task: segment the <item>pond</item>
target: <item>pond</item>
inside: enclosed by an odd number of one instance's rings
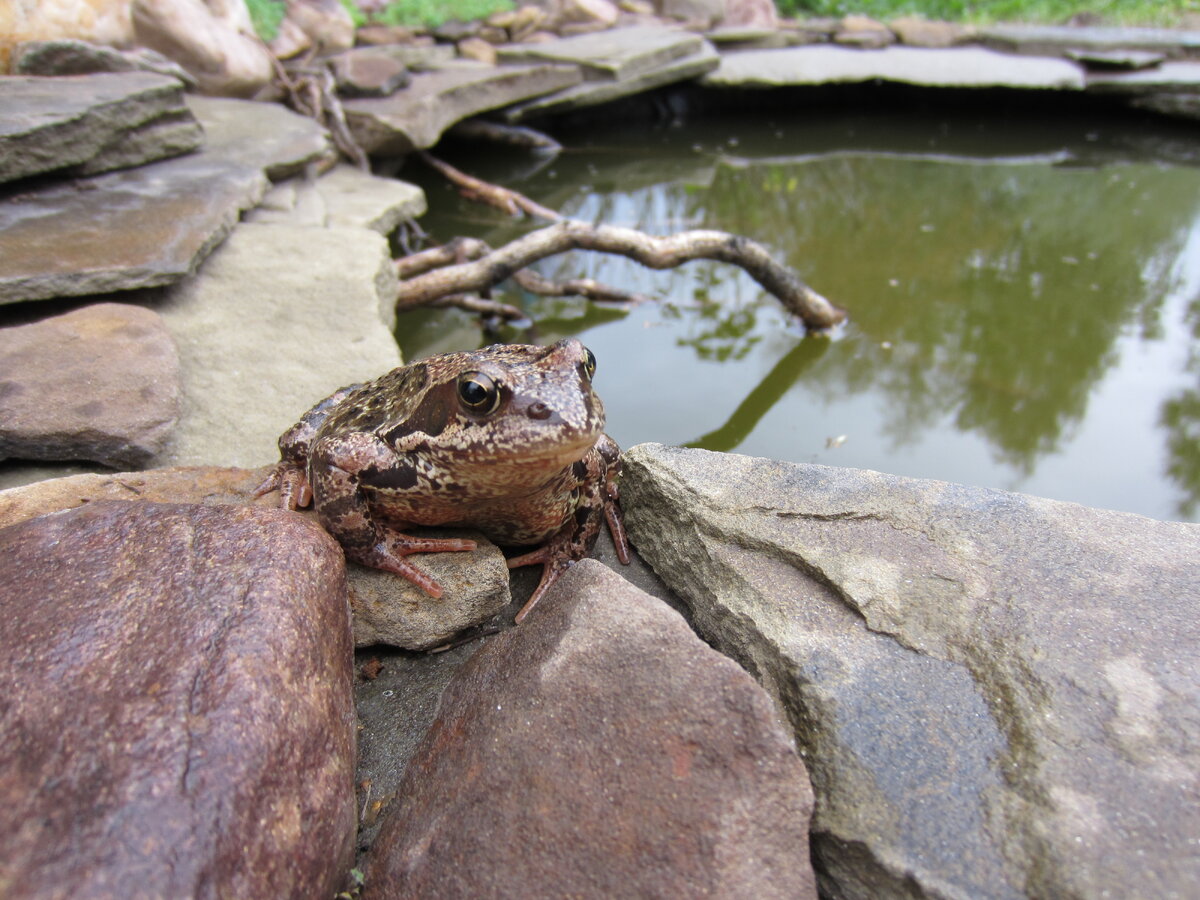
[[[511,186],[570,217],[666,234],[697,227],[744,234],[766,245],[819,292],[850,311],[850,321],[830,336],[807,336],[757,284],[737,268],[701,260],[667,272],[648,271],[624,258],[574,252],[538,266],[548,278],[588,277],[658,299],[628,308],[528,295],[509,283],[494,296],[525,308],[533,325],[502,329],[499,340],[543,342],[578,335],[600,359],[596,384],[608,411],[608,432],[623,446],[652,441],[995,487],[1168,519],[1198,520],[1200,499],[1200,135],[1148,119],[1116,120],[1094,113],[1011,116],[822,109],[670,124],[558,133],[567,150],[550,161],[510,155],[445,157],[470,173]],[[433,210],[421,223],[439,243],[460,234],[482,237],[494,247],[535,226],[467,201],[412,161],[400,176],[424,184]],[[419,311],[402,315],[397,334],[406,359],[491,343],[474,317],[455,311]]]

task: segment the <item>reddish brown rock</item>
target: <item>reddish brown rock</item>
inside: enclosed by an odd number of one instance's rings
[[[439,716],[409,765],[389,817],[375,843],[364,897],[476,896],[587,897],[643,896],[816,897],[808,856],[808,822],[812,800],[807,775],[766,694],[737,665],[700,642],[679,615],[595,561],[585,560],[573,567],[521,626],[493,639],[463,667],[443,694]]]
[[[329,64],[336,80],[338,92],[344,96],[388,96],[408,84],[410,79],[407,67],[402,60],[385,48],[367,46],[350,50],[330,58]]]
[[[836,43],[861,49],[879,49],[895,43],[897,37],[886,25],[868,17],[859,15],[849,15],[841,20],[840,27],[834,37]]]
[[[161,316],[151,310],[126,304],[102,303],[23,326],[0,329],[0,458],[55,460],[89,460],[112,466],[136,466],[144,463],[163,448],[178,418],[181,392],[178,353]]]
[[[968,41],[973,34],[973,29],[968,26],[940,21],[929,21],[919,17],[909,16],[894,20],[889,23],[890,29],[904,45],[931,48],[945,48],[959,45]]]
[[[352,703],[352,653],[341,555],[332,539],[302,518],[277,510],[101,502],[0,530],[0,810],[0,884],[6,897],[331,897],[343,880],[353,851],[355,719]]]
[[[471,552],[423,554],[418,564],[447,590],[443,598],[434,601],[412,583],[391,573],[352,564],[347,568],[355,645],[387,644],[417,651],[441,645],[460,631],[491,618],[511,604],[508,572],[501,550],[477,533],[461,534],[478,542],[477,549]],[[274,493],[253,500],[253,491],[266,479],[270,466],[253,469],[211,467],[176,467],[137,472],[78,475],[52,479],[0,492],[0,528],[50,513],[104,500],[138,500],[154,502],[277,507],[278,495]],[[300,514],[315,523],[316,515],[310,510]]]

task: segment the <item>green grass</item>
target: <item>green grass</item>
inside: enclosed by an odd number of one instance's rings
[[[435,27],[451,20],[472,21],[485,18],[494,12],[514,9],[513,0],[394,0],[371,20],[360,11],[352,0],[341,0],[356,24],[360,26],[370,21],[394,25]]]
[[[918,15],[928,19],[975,23],[1010,21],[1041,23],[1061,23],[1077,13],[1096,13],[1108,24],[1171,26],[1179,24],[1185,12],[1200,12],[1200,0],[776,0],[780,13],[786,16],[840,17],[852,13],[863,14],[884,20],[909,15]]]
[[[482,19],[495,12],[514,8],[513,0],[394,0],[372,18],[360,10],[354,0],[340,0],[357,27],[372,22],[395,25],[435,27],[451,20],[470,21]],[[263,40],[270,41],[276,36],[286,11],[285,0],[246,0],[251,19],[258,34]]]

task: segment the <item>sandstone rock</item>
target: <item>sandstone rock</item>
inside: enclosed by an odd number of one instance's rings
[[[491,640],[460,669],[442,696],[438,717],[412,759],[373,850],[364,897],[425,896],[701,896],[816,897],[806,843],[811,798],[803,769],[766,696],[741,669],[699,642],[678,615],[596,562],[585,560],[574,566],[520,627]]]
[[[155,461],[156,465],[218,464],[253,467],[278,460],[277,437],[315,403],[343,386],[376,377],[401,363],[392,330],[396,282],[387,242],[381,235],[359,228],[318,228],[242,223],[207,261],[197,277],[186,279],[166,290],[156,305],[176,340],[183,369],[184,410],[169,446]]]
[[[503,26],[508,30],[512,42],[517,43],[524,41],[532,34],[546,28],[548,18],[545,11],[534,5],[522,5],[515,10],[512,19]]]
[[[256,204],[268,186],[263,171],[277,178],[297,170],[328,151],[327,133],[316,123],[274,104],[192,97],[188,104],[203,125],[208,140],[203,152],[86,180],[46,186],[0,201],[0,302],[86,295],[163,285],[188,275],[236,223],[241,210]],[[129,77],[158,78],[135,73],[123,76],[92,76],[86,80]]]
[[[0,491],[0,529],[46,514],[74,508],[103,500],[137,500],[156,503],[178,503],[212,505],[255,505],[266,508],[276,508],[279,499],[273,494],[252,501],[252,493],[269,473],[269,466],[256,469],[213,467],[180,467],[131,472],[84,474],[55,478]]]
[[[1088,75],[1087,84],[1088,90],[1134,95],[1174,92],[1200,94],[1200,62],[1169,61],[1150,69],[1121,72],[1093,72]]]
[[[353,22],[345,7],[337,0],[287,0],[287,10],[284,21],[291,23],[307,36],[312,45],[324,52],[343,51],[355,45],[355,30]]]
[[[620,12],[616,5],[608,0],[562,0],[560,8],[560,24],[573,24],[598,25],[605,28],[609,28],[616,24]]]
[[[345,97],[367,96],[388,96],[408,84],[410,80],[408,69],[404,62],[385,48],[364,47],[346,51],[328,59],[328,63],[335,77],[338,93]]]
[[[439,535],[469,538],[479,542],[476,551],[422,554],[413,558],[417,565],[437,580],[446,591],[442,598],[435,601],[414,585],[392,573],[350,564],[352,574],[350,595],[355,643],[358,647],[385,644],[411,650],[427,650],[443,644],[457,633],[491,618],[510,606],[509,574],[504,556],[497,547],[475,532],[439,531]]]
[[[1186,896],[1200,877],[1200,860],[1188,840],[1200,824],[1193,774],[1200,765],[1198,687],[1200,628],[1193,613],[1199,590],[1200,528],[989,490],[856,471],[641,444],[626,453],[622,494],[631,535],[638,550],[691,606],[701,636],[745,664],[790,714],[819,799],[813,844],[829,896]]]
[[[330,538],[295,515],[272,510],[103,502],[0,530],[0,687],[6,700],[0,715],[0,848],[7,893],[59,897],[112,896],[333,896],[351,862],[356,818],[354,787],[355,736],[350,639],[341,556]]]
[[[457,51],[460,57],[493,66],[497,60],[497,50],[492,44],[480,37],[471,37],[458,42]]]
[[[625,80],[644,75],[682,58],[692,56],[703,51],[706,43],[697,35],[665,27],[635,26],[570,38],[543,44],[513,45],[500,51],[501,60],[516,62],[543,61],[573,64],[582,68],[586,80]]]
[[[366,228],[385,236],[390,235],[402,222],[417,218],[426,211],[425,194],[419,187],[397,179],[371,175],[350,164],[341,164],[315,179],[304,177],[294,178],[274,186],[256,208],[246,214],[244,221],[327,228],[332,227]]]
[[[509,573],[502,553],[479,534],[461,534],[481,542],[476,551],[465,553],[421,554],[417,563],[447,589],[444,598],[433,601],[409,582],[392,574],[350,563],[347,568],[354,640],[358,646],[386,644],[411,650],[436,648],[461,631],[495,616],[510,605]],[[276,507],[279,495],[272,493],[256,499],[251,495],[267,476],[270,467],[254,469],[206,467],[175,467],[136,472],[74,475],[0,491],[0,528],[43,515],[106,500],[139,500],[144,502]],[[300,514],[316,524],[316,515],[308,509]]]
[[[163,448],[178,418],[180,401],[179,360],[172,340],[160,317],[149,309],[105,302],[23,326],[0,329],[0,458],[91,460],[115,467],[131,467],[145,463]]]
[[[893,20],[888,23],[891,30],[904,45],[931,48],[944,48],[962,44],[971,38],[973,31],[970,27],[948,22],[931,21],[918,17],[910,16]]]
[[[359,28],[356,33],[356,44],[374,46],[378,45],[407,44],[414,42],[417,37],[416,33],[407,27],[395,25],[368,24]]]
[[[133,32],[128,0],[22,0],[0,4],[0,73],[9,72],[10,53],[19,44],[26,41],[73,39],[126,48],[133,44]]]
[[[771,28],[778,25],[778,19],[774,3],[770,0],[726,0],[725,11],[719,24],[734,27],[752,27]]]
[[[396,155],[432,146],[447,128],[465,118],[576,84],[581,78],[578,68],[559,65],[516,66],[499,68],[477,64],[463,64],[414,75],[408,88],[390,97],[351,99],[343,103],[348,123],[356,139],[371,154]]]
[[[792,35],[782,29],[736,26],[723,26],[705,32],[704,38],[722,51],[754,49],[775,49],[793,45]]]
[[[968,47],[933,50],[909,47],[891,47],[865,54],[849,48],[820,45],[813,45],[777,50],[747,51],[723,56],[719,68],[704,77],[701,83],[707,87],[735,87],[739,88],[869,82],[879,80],[931,87],[1002,87],[1055,90],[1081,90],[1084,86],[1084,75],[1079,67],[1065,60],[1016,57],[978,47]]]
[[[685,22],[699,24],[705,27],[710,27],[723,23],[726,7],[726,0],[654,0],[659,15]]]
[[[500,115],[509,122],[517,122],[538,117],[561,114],[605,103],[667,85],[698,78],[720,66],[720,56],[708,43],[702,43],[700,51],[671,61],[650,71],[621,80],[607,81],[588,81],[552,94],[508,107]]]
[[[1111,71],[1134,71],[1154,68],[1166,61],[1166,55],[1160,52],[1132,50],[1084,50],[1066,50],[1065,57],[1082,64],[1090,70]]]
[[[268,85],[272,76],[271,54],[256,36],[245,5],[241,0],[132,0],[131,12],[136,38],[139,43],[162,53],[180,64],[195,78],[202,92],[219,96],[250,97]]]
[[[462,21],[453,19],[443,23],[432,30],[432,34],[437,40],[448,43],[455,43],[478,35],[483,23],[475,21]]]
[[[206,152],[261,171],[271,180],[278,180],[301,171],[310,163],[330,156],[332,152],[327,131],[312,119],[295,113],[276,103],[258,103],[234,99],[193,96],[187,98],[188,105],[202,125],[206,136]]]
[[[999,24],[980,27],[977,39],[987,46],[1007,52],[1040,56],[1061,55],[1068,50],[1142,50],[1160,52],[1173,59],[1195,58],[1200,55],[1200,30],[1111,27],[1077,27],[1042,25]]]
[[[208,154],[195,154],[134,169],[102,175],[84,181],[54,184],[0,203],[0,303],[105,293],[167,284],[186,276],[223,239],[236,222],[240,210],[255,205],[268,184],[261,171]]]
[[[66,177],[99,173],[138,165],[195,150],[204,140],[203,132],[184,103],[182,84],[174,79],[146,72],[123,73],[54,78],[0,76],[0,91],[5,99],[0,111],[0,183],[53,171]]]
[[[896,37],[887,26],[880,22],[865,16],[851,15],[842,19],[839,29],[834,36],[834,42],[846,46],[856,47],[860,49],[878,49],[894,44]]]
[[[49,41],[28,41],[17,45],[12,60],[14,74],[22,75],[55,76],[146,71],[175,78],[192,88],[196,81],[180,66],[161,54],[147,48],[136,48],[124,51],[83,41],[62,39]]]

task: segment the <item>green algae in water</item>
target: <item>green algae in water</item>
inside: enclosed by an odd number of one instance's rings
[[[1161,140],[1092,119],[995,124],[908,117],[843,116],[799,123],[711,123],[580,147],[522,178],[458,161],[471,172],[501,180],[572,217],[666,234],[690,228],[714,228],[747,235],[769,246],[821,293],[851,310],[851,323],[830,338],[806,337],[752,280],[731,266],[698,261],[668,272],[651,272],[625,259],[577,252],[539,265],[548,277],[588,277],[663,299],[625,311],[574,299],[534,298],[510,286],[496,296],[527,308],[535,327],[504,330],[503,339],[547,341],[579,335],[601,360],[597,383],[609,414],[609,431],[623,446],[650,440],[798,461],[853,466],[1014,490],[1159,517],[1195,520],[1200,512],[1200,195],[1200,140],[1172,132]],[[398,334],[406,359],[486,343],[473,319],[450,311],[402,316]],[[436,212],[427,223],[438,239],[475,233],[497,246],[529,227],[459,201],[442,184],[426,183]]]

